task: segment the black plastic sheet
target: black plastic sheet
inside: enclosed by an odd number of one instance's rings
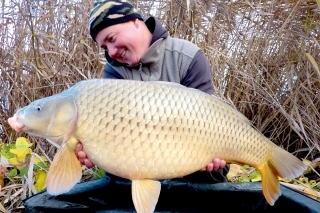
[[[165,180],[161,182],[162,186],[159,200],[156,206],[155,212],[212,212],[216,213],[233,212],[241,213],[239,212],[251,213],[255,212],[282,213],[286,212],[297,213],[320,213],[320,203],[310,198],[281,185],[282,194],[276,202],[274,206],[270,206],[266,201],[263,195],[260,183],[216,183],[214,184],[186,182],[178,179],[173,180]],[[112,178],[108,177],[78,184],[68,193],[57,196],[48,195],[45,191],[23,201],[27,213],[57,212],[62,213],[66,212],[71,213],[75,212],[80,213],[84,212],[107,213],[135,212],[131,195],[131,181],[126,180],[119,178]]]

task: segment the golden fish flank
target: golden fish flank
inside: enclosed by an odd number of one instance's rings
[[[77,142],[81,141],[88,156],[94,164],[108,172],[118,176],[132,180],[132,196],[135,207],[138,212],[153,212],[160,192],[160,183],[157,179],[166,179],[184,176],[204,168],[212,159],[219,158],[224,159],[228,162],[237,162],[247,164],[256,168],[261,172],[263,193],[269,204],[273,205],[281,193],[279,187],[278,176],[285,178],[293,178],[302,174],[306,167],[303,163],[291,154],[277,146],[253,128],[243,115],[217,98],[195,89],[187,88],[178,84],[161,82],[142,82],[126,80],[96,79],[80,82],[62,93],[46,98],[38,100],[19,110],[9,121],[10,125],[17,131],[22,131],[48,139],[62,145],[54,160],[49,172],[47,180],[47,187],[48,193],[56,195],[70,190],[81,178],[81,167],[74,153],[74,148]]]

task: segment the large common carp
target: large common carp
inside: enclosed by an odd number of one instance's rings
[[[79,82],[67,90],[55,95],[34,101],[29,105],[18,110],[13,117],[8,119],[9,123],[17,132],[21,131],[44,138],[61,146],[50,168],[47,179],[47,190],[49,194],[56,195],[69,191],[81,178],[81,166],[74,152],[77,142],[81,141],[88,158],[97,166],[110,173],[132,181],[132,198],[137,212],[153,212],[157,202],[161,187],[159,179],[167,179],[181,177],[202,169],[216,157],[228,161],[251,165],[261,172],[263,194],[270,205],[274,203],[280,195],[278,176],[285,178],[293,178],[302,174],[307,167],[301,161],[291,154],[273,143],[250,125],[245,116],[216,97],[204,93],[196,89],[188,88],[178,84],[162,82],[143,82],[127,80],[93,79]]]

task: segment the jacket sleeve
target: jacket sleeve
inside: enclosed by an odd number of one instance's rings
[[[104,78],[117,79],[126,79],[114,69],[112,67],[109,63],[106,63],[104,68],[103,71],[102,77]]]
[[[214,89],[212,78],[212,74],[209,63],[206,57],[202,51],[203,50],[199,50],[195,55],[187,71],[186,76],[182,79],[181,84],[185,86],[198,89],[209,94],[212,94]]]

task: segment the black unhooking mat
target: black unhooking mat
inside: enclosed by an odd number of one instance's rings
[[[155,212],[184,212],[188,213],[193,212],[211,212],[218,213],[233,212],[254,213],[258,212],[265,213],[282,213],[286,212],[295,213],[320,213],[320,203],[288,188],[281,186],[282,194],[276,202],[274,206],[270,206],[266,201],[262,193],[260,183],[244,183],[238,184],[225,182],[225,183],[208,184],[184,182],[178,179],[172,180],[165,180],[161,182],[162,186],[159,200],[156,206]],[[112,213],[135,212],[131,196],[131,182],[120,178],[107,176],[106,178],[86,182],[78,184],[68,193],[57,196],[52,196],[43,192],[24,200],[25,209],[27,213],[65,213],[83,213]]]

